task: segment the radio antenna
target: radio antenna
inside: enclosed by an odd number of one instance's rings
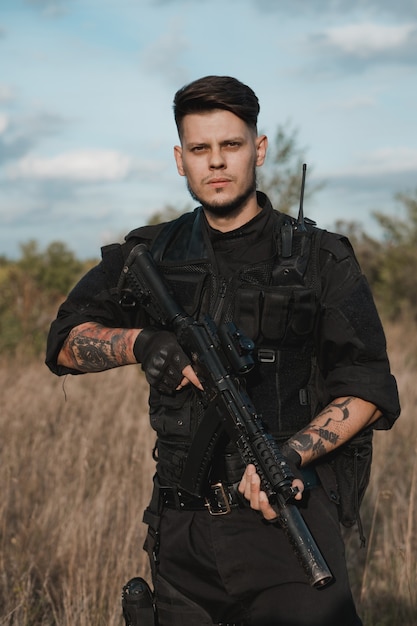
[[[303,208],[304,194],[306,174],[307,165],[304,163],[302,167],[302,181],[301,186],[300,203],[297,221],[297,227],[298,231],[304,232],[308,231],[305,225]]]

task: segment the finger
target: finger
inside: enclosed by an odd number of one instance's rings
[[[191,365],[187,365],[182,371],[184,378],[180,385],[180,386],[184,386],[190,383],[192,384],[200,390],[203,391],[204,389],[195,371]]]
[[[250,477],[250,497],[251,507],[257,510],[259,509],[259,494],[261,490],[260,479],[259,475],[255,471]]]
[[[251,507],[256,510],[260,512],[266,520],[271,521],[277,519],[277,514],[270,504],[266,493],[261,490],[260,478],[258,474],[254,474],[251,478]]]
[[[245,490],[243,495],[245,496],[246,500],[249,500],[251,507],[257,496],[257,491],[259,491],[259,483],[257,484],[258,475],[257,475],[255,465],[249,465],[246,469],[246,479]]]
[[[239,484],[238,486],[238,490],[240,494],[244,495],[245,493],[248,480],[248,468],[252,466],[247,466],[243,474]]]
[[[177,391],[181,390],[183,388],[190,383],[188,379],[184,377],[176,388]]]
[[[242,489],[241,493],[243,493],[244,497],[248,500],[251,507],[256,510],[259,510],[260,479],[253,465],[249,465],[246,469],[245,473],[245,477],[242,483]]]
[[[267,496],[265,492],[261,491],[259,494],[259,509],[263,516],[266,520],[271,521],[277,519],[277,514],[270,504]]]
[[[295,479],[292,484],[292,487],[298,489],[298,493],[296,494],[294,498],[297,500],[301,500],[302,499],[302,495],[305,487],[304,488],[304,483],[299,479]]]

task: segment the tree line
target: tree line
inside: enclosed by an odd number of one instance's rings
[[[59,304],[78,279],[93,263],[79,260],[64,242],[53,242],[43,250],[34,239],[20,245],[20,257],[15,262],[0,256],[0,354],[13,355],[34,356],[44,352],[46,338],[51,320]]]
[[[53,242],[42,250],[36,241],[32,240],[21,245],[19,259],[11,261],[4,257],[0,258],[0,354],[39,355],[45,348],[45,341],[50,322],[53,318],[60,303],[80,277],[93,265],[95,261],[80,261],[64,242]],[[417,320],[417,192],[415,197],[400,194],[397,199],[405,210],[403,218],[376,213],[374,217],[383,233],[382,238],[376,239],[367,234],[358,223],[338,221],[335,225],[335,230],[347,236],[353,245],[359,262],[369,281],[381,314],[385,319],[396,320],[402,316]]]

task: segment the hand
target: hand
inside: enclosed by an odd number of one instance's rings
[[[239,492],[248,500],[252,509],[259,511],[267,521],[272,521],[277,518],[277,514],[273,507],[269,503],[268,498],[265,492],[261,490],[260,478],[254,465],[249,464],[246,468],[238,488]],[[295,497],[296,500],[301,500],[304,487],[303,482],[299,479],[295,479],[291,485],[299,490]]]
[[[191,364],[190,360],[184,352],[178,342],[174,333],[151,327],[147,327],[140,332],[135,342],[133,350],[135,357],[142,365],[148,383],[156,388],[162,393],[171,394],[176,390],[180,390],[189,383],[194,384],[197,388],[202,389],[201,384]]]

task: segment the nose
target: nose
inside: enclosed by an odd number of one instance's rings
[[[224,156],[222,151],[220,147],[214,147],[210,152],[210,156],[209,165],[210,169],[222,169],[226,166]]]

